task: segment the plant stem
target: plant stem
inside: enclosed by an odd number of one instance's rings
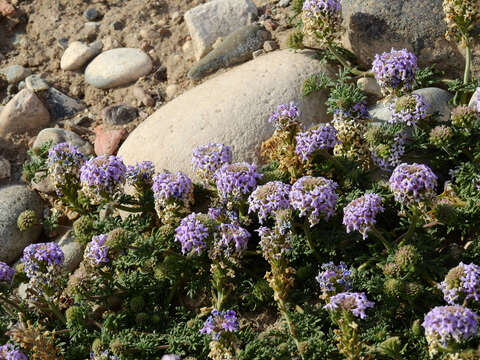
[[[294,325],[292,320],[288,312],[287,306],[284,300],[280,298],[278,300],[278,305],[280,312],[284,318],[287,323],[288,328],[289,332],[293,339],[295,343],[301,358],[304,359],[303,350],[303,349],[298,338],[297,338],[295,325]]]
[[[309,227],[307,223],[306,222],[303,226],[303,228],[307,242],[315,257],[318,262],[322,262],[322,258],[321,257],[318,253],[316,249],[312,239],[311,234]]]
[[[417,225],[418,217],[417,211],[414,207],[414,209],[412,209],[412,214],[410,217],[410,224],[409,228],[406,233],[400,236],[396,241],[399,245],[404,242],[409,240],[414,233]]]
[[[392,247],[383,235],[374,227],[372,227],[370,231],[380,240],[386,249],[389,253],[392,253],[393,251]]]
[[[66,324],[66,320],[64,316],[55,304],[47,299],[45,295],[44,294],[44,299],[45,303],[48,307],[57,317],[63,324]]]
[[[464,40],[466,44],[466,60],[464,76],[464,84],[466,84],[470,81],[471,75],[471,63],[472,53],[470,45],[470,43],[467,37],[464,37]]]
[[[15,309],[19,312],[25,314],[27,313],[26,309],[25,309],[14,303],[14,302],[7,298],[2,295],[0,295],[0,300],[1,300]],[[10,314],[10,312],[5,308],[5,309],[12,317],[16,317],[14,315]]]
[[[347,62],[334,48],[331,44],[328,44],[327,47],[328,49],[335,57],[341,64],[342,66],[350,72],[355,75],[367,77],[373,77],[373,73],[369,72],[364,72],[350,66]]]

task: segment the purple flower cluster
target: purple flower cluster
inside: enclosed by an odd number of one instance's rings
[[[365,102],[359,102],[348,108],[341,108],[335,109],[334,113],[335,117],[341,120],[349,120],[353,122],[357,120],[364,119],[369,119],[371,117]]]
[[[13,279],[14,276],[16,272],[16,270],[12,268],[5,263],[0,261],[0,283],[3,282],[5,282],[10,283]]]
[[[367,308],[371,308],[374,306],[374,302],[368,300],[364,293],[347,292],[343,292],[338,294],[331,297],[329,304],[325,305],[324,308],[333,311],[338,311],[338,310],[350,313],[354,316],[362,319],[366,319],[366,312]]]
[[[356,199],[349,203],[344,209],[344,214],[343,223],[346,227],[347,234],[355,230],[360,232],[365,240],[368,236],[367,234],[375,224],[377,214],[384,211],[382,204],[382,198],[378,195],[374,193],[369,193]]]
[[[297,143],[295,153],[301,157],[304,162],[310,160],[313,153],[319,150],[325,150],[333,148],[336,145],[340,143],[337,138],[338,131],[330,124],[322,125],[304,132],[299,133],[296,137],[296,141]]]
[[[28,360],[27,356],[21,352],[15,349],[13,345],[11,344],[7,344],[0,346],[0,359],[5,360]]]
[[[104,351],[98,354],[93,353],[90,353],[90,359],[93,360],[119,360],[119,357],[116,356],[112,354],[107,350]]]
[[[311,12],[313,16],[318,16],[318,14],[329,12],[337,12],[341,11],[341,4],[340,0],[306,0],[303,5],[302,11],[306,11]]]
[[[396,124],[398,123],[405,124],[408,126],[416,126],[418,122],[419,122],[425,119],[427,115],[427,110],[429,106],[426,102],[424,95],[412,94],[411,95],[407,95],[397,99],[395,103],[391,104],[389,108],[392,112],[392,117],[388,122],[391,124]]]
[[[80,174],[80,169],[86,160],[85,155],[76,147],[65,142],[53,146],[49,151],[48,156],[48,173],[51,175],[57,191],[61,191],[61,188],[69,183],[73,182],[78,183],[78,179]]]
[[[352,273],[344,262],[340,262],[340,264],[336,266],[333,262],[329,262],[322,265],[321,270],[318,275],[315,279],[319,284],[321,289],[324,294],[342,292],[347,291],[351,289],[352,285],[351,275]]]
[[[208,223],[208,215],[197,213],[192,213],[181,220],[180,224],[176,229],[175,241],[181,242],[182,252],[184,254],[192,252],[199,254],[206,248],[208,238],[213,234]]]
[[[420,202],[431,200],[435,195],[435,188],[437,184],[437,177],[428,166],[416,163],[410,164],[402,163],[395,168],[389,180],[390,186],[390,190],[394,193],[396,201],[408,206],[417,204]]]
[[[90,265],[94,266],[109,262],[108,254],[110,247],[104,243],[108,240],[108,234],[101,234],[96,236],[93,236],[91,242],[87,246],[84,253],[84,258]]]
[[[232,162],[232,152],[230,147],[222,144],[211,143],[211,144],[200,146],[194,149],[192,161],[193,169],[199,178],[206,183],[212,182],[214,173],[224,164],[228,164]]]
[[[253,212],[257,213],[261,224],[265,222],[269,216],[275,215],[276,212],[282,209],[288,209],[290,205],[289,196],[291,186],[279,181],[273,181],[264,185],[258,186],[248,199],[249,207],[249,213]]]
[[[337,185],[334,181],[321,177],[304,176],[295,182],[291,189],[290,196],[290,205],[296,210],[300,211],[300,217],[308,216],[309,221],[311,226],[316,225],[322,218],[326,220],[334,214],[338,196],[335,192]]]
[[[431,353],[439,345],[444,347],[448,346],[451,341],[457,342],[461,342],[477,335],[478,329],[478,315],[471,310],[465,307],[454,305],[456,306],[441,306],[433,308],[425,317],[422,326],[424,327],[427,340],[431,348]]]
[[[193,196],[193,184],[186,174],[182,172],[178,172],[174,174],[166,173],[157,174],[153,179],[153,184],[152,189],[153,189],[155,201],[159,203],[159,205],[164,206],[171,202],[178,202],[187,207],[192,202]]]
[[[298,125],[298,119],[301,114],[298,108],[298,105],[291,101],[290,104],[282,104],[278,106],[276,111],[270,117],[268,122],[273,123],[276,130],[284,130],[288,128],[293,125]]]
[[[473,264],[463,264],[462,261],[459,265],[449,271],[444,281],[440,283],[438,287],[442,290],[446,302],[451,305],[455,304],[462,303],[471,299],[478,301],[480,300],[480,266]]]
[[[24,264],[25,273],[30,279],[36,276],[39,270],[43,272],[47,270],[50,266],[57,267],[62,267],[64,260],[64,253],[56,242],[49,242],[47,243],[42,243],[32,244],[26,247],[23,252],[23,256],[22,260]]]
[[[211,334],[214,340],[220,340],[222,333],[229,332],[231,333],[237,331],[239,327],[237,316],[234,310],[219,311],[213,308],[211,314],[205,322],[203,328],[199,331],[203,334]]]
[[[240,226],[235,224],[221,224],[218,229],[217,239],[215,242],[215,246],[220,248],[226,256],[230,256],[234,254],[240,255],[247,247],[249,239],[251,235],[247,230]]]
[[[126,167],[120,157],[109,155],[102,155],[88,161],[81,167],[80,174],[80,178],[84,192],[92,198],[97,201],[106,195],[106,196],[110,196],[119,190],[119,186],[122,185],[125,179]]]
[[[391,52],[386,52],[381,55],[377,54],[373,62],[372,71],[378,83],[382,89],[389,90],[394,92],[397,90],[411,90],[414,81],[416,73],[418,69],[417,60],[416,56],[405,49],[401,50],[392,49]]]
[[[144,161],[136,164],[128,166],[126,172],[125,177],[127,185],[134,186],[137,190],[143,189],[149,187],[153,184],[153,177],[155,172],[155,168],[153,162],[149,161]]]
[[[215,172],[214,177],[220,197],[225,201],[241,201],[255,189],[257,185],[257,181],[261,178],[261,174],[257,170],[257,165],[243,162],[241,163],[227,164],[223,165],[220,169]]]

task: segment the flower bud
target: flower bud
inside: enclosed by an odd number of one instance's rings
[[[33,226],[39,223],[38,222],[38,221],[35,211],[30,209],[27,209],[21,213],[17,219],[17,226],[20,231],[25,231],[29,229]]]
[[[396,298],[400,297],[403,292],[403,283],[401,280],[390,278],[392,279],[387,279],[384,284],[385,293],[390,296]]]

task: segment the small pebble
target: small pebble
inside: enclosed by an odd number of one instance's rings
[[[265,50],[261,49],[257,50],[252,53],[252,55],[254,59],[260,56],[265,54]]]
[[[164,66],[160,66],[154,73],[153,75],[155,79],[161,82],[167,81],[168,77],[167,76],[167,68]]]
[[[88,8],[88,9],[84,11],[83,16],[90,21],[93,21],[99,18],[100,17],[100,13],[94,8]]]
[[[280,0],[278,3],[279,6],[282,7],[286,7],[290,5],[291,1],[292,0]]]
[[[125,25],[124,25],[123,21],[115,21],[112,25],[113,29],[118,31],[123,29]]]
[[[155,101],[150,94],[149,94],[142,88],[138,86],[134,86],[136,87],[133,87],[133,94],[137,99],[138,101],[146,106],[150,107],[154,105]]]
[[[23,80],[29,75],[31,74],[31,71],[27,68],[24,67],[20,65],[12,65],[5,68],[0,71],[5,77],[8,83],[10,84],[14,84],[19,82]]]
[[[68,38],[62,37],[64,38],[61,38],[57,40],[57,44],[63,49],[65,50],[68,46]]]
[[[28,90],[29,89],[35,92],[39,92],[41,91],[48,90],[49,86],[46,81],[39,76],[39,75],[34,74],[29,76],[25,79],[26,86]]]
[[[263,47],[266,52],[270,52],[275,50],[278,49],[278,44],[274,41],[265,41]]]
[[[176,95],[178,88],[178,86],[174,84],[172,84],[167,86],[166,91],[167,98],[172,98]]]

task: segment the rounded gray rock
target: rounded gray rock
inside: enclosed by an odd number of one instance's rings
[[[322,91],[307,97],[302,97],[301,88],[304,80],[313,75],[324,73],[333,77],[332,70],[315,59],[312,52],[294,52],[284,50],[273,52],[253,60],[211,79],[188,91],[163,106],[134,130],[122,145],[118,153],[128,165],[145,160],[153,161],[157,170],[183,171],[192,175],[191,164],[192,151],[195,147],[212,142],[222,143],[231,146],[236,161],[260,161],[259,153],[261,142],[269,138],[273,133],[273,126],[268,121],[269,116],[275,111],[278,105],[292,101],[298,102],[302,115],[301,120],[307,126],[328,120],[325,103],[327,94]]]
[[[39,132],[37,136],[33,145],[33,148],[41,147],[41,145],[49,141],[52,141],[52,146],[63,142],[66,142],[79,148],[80,151],[87,155],[93,154],[93,148],[91,144],[85,140],[75,133],[71,131],[58,128],[46,128]]]
[[[102,89],[107,89],[128,84],[149,73],[152,69],[153,64],[149,56],[140,49],[128,48],[118,48],[103,52],[94,59],[87,67],[85,71],[86,81],[93,86]]]
[[[41,231],[41,225],[36,225],[23,232],[18,229],[17,224],[17,218],[22,212],[28,209],[34,210],[38,217],[41,217],[43,208],[42,201],[36,193],[23,185],[11,185],[0,189],[0,261],[6,262],[7,264],[11,264],[17,260],[21,255],[24,248],[29,245],[37,241]]]
[[[83,258],[84,248],[81,244],[74,239],[72,231],[69,231],[55,241],[60,247],[64,254],[65,258],[63,266],[69,273],[73,273],[74,271],[79,265]]]

